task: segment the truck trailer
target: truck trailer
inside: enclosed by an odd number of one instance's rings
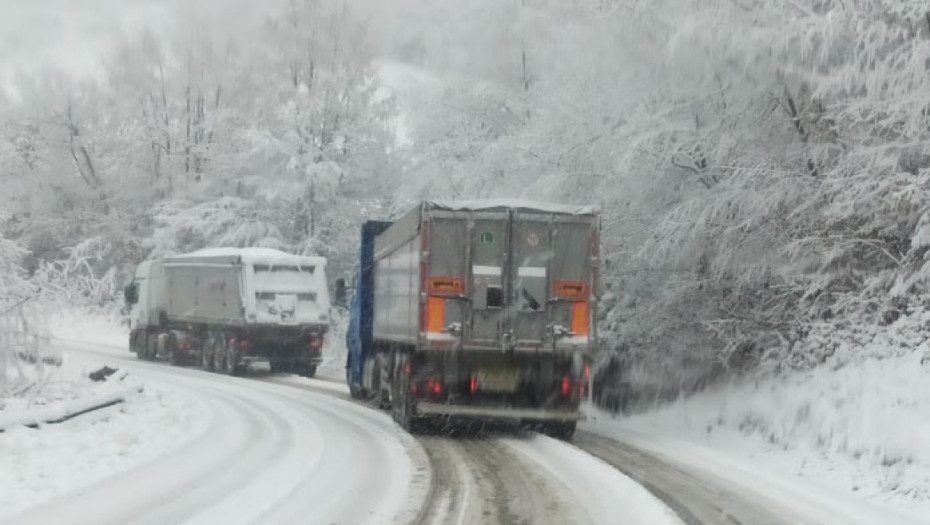
[[[296,256],[275,250],[255,248],[218,248],[144,262],[138,266],[133,280],[125,289],[126,302],[130,305],[130,350],[143,359],[163,358],[174,364],[199,360],[205,369],[235,375],[252,361],[267,360],[273,372],[291,372],[311,377],[322,360],[322,347],[330,322],[330,304],[325,275],[326,259],[319,257]]]
[[[578,403],[587,395],[591,358],[597,339],[595,318],[598,265],[599,217],[595,208],[515,201],[484,200],[453,203],[422,202],[395,221],[368,221],[361,228],[359,268],[347,336],[347,382],[353,397],[365,398],[390,409],[397,424],[412,432],[456,421],[509,421],[528,425],[554,436],[570,439],[581,416]]]

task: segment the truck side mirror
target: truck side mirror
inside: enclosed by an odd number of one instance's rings
[[[335,281],[335,297],[334,304],[343,307],[347,307],[347,293],[346,282],[344,278],[340,278]]]
[[[124,288],[124,297],[126,304],[132,305],[138,302],[138,283],[131,283]]]

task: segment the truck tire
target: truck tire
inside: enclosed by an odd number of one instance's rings
[[[421,432],[423,426],[420,421],[414,416],[413,411],[412,400],[407,393],[409,388],[406,379],[398,379],[398,374],[394,374],[394,381],[392,381],[391,410],[394,421],[403,429],[412,434],[417,434]]]
[[[355,384],[348,380],[348,384],[350,396],[354,399],[362,399],[364,395],[362,389]]]
[[[576,429],[576,422],[573,421],[569,422],[555,422],[545,423],[542,427],[543,433],[553,438],[566,441],[570,441]]]
[[[211,335],[203,342],[201,352],[202,368],[207,371],[212,371],[213,369],[214,336]]]
[[[218,334],[214,341],[213,350],[213,370],[217,372],[225,374],[228,373],[226,366],[226,336],[223,334]]]
[[[167,343],[168,349],[167,347],[168,362],[173,366],[178,366],[180,363],[176,348],[177,346],[177,337],[173,334],[168,337]]]
[[[153,361],[156,359],[157,355],[158,333],[148,333],[146,336],[146,342],[145,346],[143,359]]]
[[[145,359],[146,346],[148,338],[146,330],[139,330],[136,337],[134,350],[136,354],[138,359]]]
[[[354,399],[361,399],[363,396],[363,389],[352,381],[351,366],[352,366],[351,359],[352,358],[348,358],[346,366],[346,382],[348,386],[350,395]]]
[[[233,376],[240,375],[241,371],[241,367],[239,365],[239,356],[236,347],[235,339],[230,338],[227,342],[224,349],[224,373],[226,373]]]
[[[317,370],[317,366],[310,364],[298,365],[299,375],[309,378],[313,378]]]

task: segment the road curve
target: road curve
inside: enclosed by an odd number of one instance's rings
[[[284,386],[137,361],[127,355],[127,366],[134,375],[180,388],[207,405],[213,418],[204,434],[155,461],[118,474],[74,493],[10,518],[13,524],[152,524],[171,523],[278,524],[305,523],[349,524],[362,523],[404,523],[413,520],[423,503],[430,481],[424,452],[411,437],[397,428],[390,418],[355,404]],[[125,358],[87,348],[70,351],[113,362]]]
[[[124,503],[128,513],[114,516],[107,505],[106,486],[99,487],[101,511],[96,514],[86,492],[72,502],[62,501],[23,517],[22,523],[57,523],[56,517],[69,516],[68,523],[285,523],[413,523],[417,525],[489,523],[607,523],[615,516],[592,510],[599,503],[577,488],[585,485],[603,501],[618,498],[578,472],[572,477],[549,460],[554,452],[565,463],[592,461],[608,465],[642,485],[689,525],[786,525],[797,521],[784,510],[752,490],[731,486],[711,473],[680,465],[606,437],[579,430],[572,445],[536,437],[530,432],[456,436],[432,435],[412,437],[398,430],[387,414],[351,399],[341,384],[258,373],[250,380],[138,361],[131,355],[99,354],[125,362],[132,368],[141,368],[210,401],[217,418],[207,437],[173,454],[178,456],[131,472],[103,484],[117,485],[129,478],[186,480],[167,484],[172,490],[155,487],[156,483],[138,483],[137,500]],[[166,472],[157,465],[184,463],[189,460],[200,466],[193,472]],[[399,495],[390,491],[411,485],[415,496],[400,495],[403,509],[388,503]],[[239,503],[246,496],[265,503],[243,513]],[[76,522],[68,511],[78,504],[88,519]],[[585,462],[586,468],[597,470],[601,466]],[[611,478],[612,483],[624,484],[624,480]],[[242,479],[253,480],[240,487]]]
[[[618,469],[642,485],[672,509],[688,525],[789,525],[797,522],[781,515],[783,511],[775,510],[772,502],[766,502],[764,497],[741,488],[731,486],[712,474],[677,465],[624,443],[589,432],[579,431],[574,438],[575,445]]]
[[[663,504],[646,490],[612,467],[569,444],[530,432],[505,427],[471,431],[459,428],[416,436],[418,443],[425,449],[432,473],[432,485],[414,525],[527,524],[609,524],[642,525],[681,524],[680,520]],[[259,376],[260,380],[291,385],[300,389],[327,392],[337,398],[347,398],[347,393],[338,391],[324,381],[298,379],[286,376]]]
[[[587,512],[571,501],[572,486],[584,480],[563,479],[557,483],[540,468],[514,452],[514,446],[533,447],[532,433],[493,433],[483,436],[418,436],[418,441],[426,451],[433,473],[432,493],[422,511],[417,525],[487,523],[596,523]],[[641,485],[666,505],[687,525],[787,525],[804,522],[803,518],[750,488],[736,486],[712,473],[681,465],[613,439],[580,430],[571,444],[562,444],[597,458]],[[314,390],[314,385],[292,383],[296,386]],[[289,381],[271,377],[270,381]],[[348,399],[347,394],[334,394]]]

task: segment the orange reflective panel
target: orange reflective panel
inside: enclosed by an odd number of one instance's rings
[[[440,297],[429,297],[427,305],[428,313],[427,332],[439,333],[443,331],[444,313],[444,299]]]
[[[553,288],[553,294],[557,297],[566,299],[585,300],[587,299],[588,287],[586,281],[555,281]]]
[[[585,302],[577,302],[573,304],[572,321],[572,332],[577,335],[588,335],[589,319],[589,313],[588,304]]]

